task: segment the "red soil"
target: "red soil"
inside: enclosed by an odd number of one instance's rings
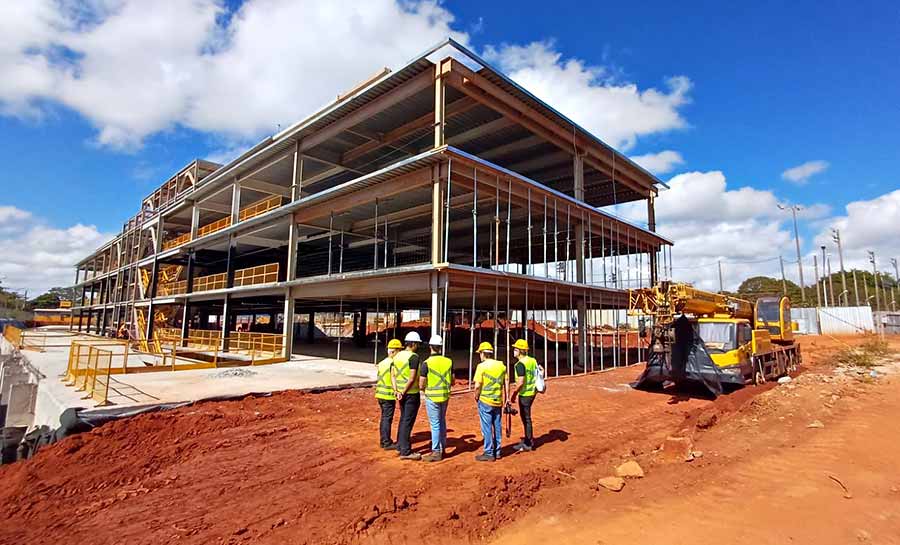
[[[351,390],[312,394],[294,392],[230,402],[214,402],[118,421],[44,449],[32,460],[0,468],[0,543],[260,543],[404,543],[422,539],[431,544],[465,542],[503,536],[504,531],[528,532],[533,514],[569,517],[598,494],[591,485],[618,461],[634,457],[653,468],[653,452],[671,435],[693,430],[697,421],[725,420],[746,410],[756,397],[771,388],[747,388],[712,401],[635,391],[622,385],[637,377],[640,368],[631,367],[593,375],[551,380],[548,393],[536,400],[535,417],[539,448],[530,454],[513,454],[509,449],[522,429],[516,420],[501,461],[487,464],[473,461],[481,446],[474,402],[468,393],[452,397],[449,412],[449,457],[439,464],[399,461],[395,454],[377,450],[377,407],[369,390]],[[804,341],[804,355],[813,366],[825,363],[822,354],[840,347],[840,342],[819,338]],[[414,432],[414,447],[422,453],[428,449],[429,435],[423,407]],[[677,483],[687,483],[692,476],[669,471],[668,498],[678,498]],[[725,446],[734,444],[733,436],[721,435],[716,440]]]

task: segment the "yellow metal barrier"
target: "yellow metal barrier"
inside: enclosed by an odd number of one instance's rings
[[[284,357],[284,336],[280,334],[235,331],[229,333],[228,340],[229,352],[249,355],[252,366],[253,365],[283,361]]]
[[[226,217],[203,226],[199,227],[198,232],[198,238],[221,230],[226,228],[230,226],[232,222],[231,220],[231,216],[226,216]]]
[[[163,242],[162,250],[166,250],[174,248],[186,243],[191,240],[191,236],[190,231],[181,235]]]
[[[237,270],[235,271],[234,286],[245,286],[276,282],[278,281],[279,267],[278,262],[269,264]],[[227,273],[218,273],[213,275],[202,276],[194,279],[193,290],[195,292],[209,291],[219,289],[225,289],[227,286]]]
[[[195,278],[193,282],[193,292],[199,292],[219,289],[223,289],[227,287],[227,273],[217,273],[219,274],[208,275]]]
[[[17,349],[22,347],[22,331],[21,329],[11,325],[6,325],[3,331],[4,337]]]
[[[187,293],[187,281],[185,280],[171,282],[161,283],[157,286],[157,296],[161,297],[185,294]]]
[[[243,286],[267,283],[276,282],[278,279],[279,267],[278,263],[268,264],[235,271],[235,286]]]
[[[240,210],[239,215],[239,221],[243,221],[257,216],[281,206],[284,197],[276,195],[253,203]]]

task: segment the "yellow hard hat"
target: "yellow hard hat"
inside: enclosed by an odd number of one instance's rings
[[[484,342],[480,343],[476,351],[477,352],[479,353],[484,352],[493,352],[494,350],[492,345],[488,342]]]
[[[527,351],[528,349],[529,351],[529,346],[527,340],[523,339],[517,339],[513,345],[513,349],[514,348]]]
[[[395,338],[390,340],[387,345],[388,350],[389,349],[401,349],[403,348],[403,344],[400,340]]]

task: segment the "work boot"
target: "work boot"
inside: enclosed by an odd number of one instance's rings
[[[494,457],[489,455],[484,454],[480,454],[475,456],[475,460],[481,462],[492,462],[496,459]]]
[[[421,460],[422,458],[421,454],[414,452],[412,452],[406,455],[401,455],[398,457],[402,460]]]
[[[515,451],[522,452],[529,452],[533,450],[533,447],[528,445],[524,443],[519,443],[513,447]]]
[[[383,445],[380,447],[384,450],[397,450],[398,448],[398,444],[397,442],[393,442],[387,445]]]
[[[423,457],[422,459],[427,462],[438,462],[442,460],[442,451],[432,451],[431,453]]]

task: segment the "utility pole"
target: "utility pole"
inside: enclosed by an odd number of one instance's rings
[[[855,267],[852,271],[852,273],[854,288],[856,306],[858,307],[860,306],[858,290],[858,286],[856,272],[856,271]]]
[[[786,288],[786,282],[783,258],[780,254],[779,257],[781,272],[782,279],[783,295],[785,296],[787,295]]]
[[[817,308],[821,306],[821,300],[819,286],[819,280],[818,282],[819,277],[818,273],[817,256],[813,254],[814,266],[814,273],[816,280],[815,284],[816,292],[816,304]]]
[[[802,208],[796,205],[792,205],[788,207],[778,204],[778,208],[782,210],[789,208],[792,212],[795,240],[795,244],[797,256],[798,267],[802,302],[806,303],[805,289],[804,284],[802,260],[800,249],[797,219],[796,212]]]
[[[833,229],[833,239],[836,243],[838,251],[839,257],[839,261],[841,273],[842,289],[845,295],[845,306],[849,306],[848,296],[849,292],[847,290],[845,271],[842,253],[842,247],[840,235],[840,231],[837,229]]]
[[[827,282],[826,269],[826,248],[823,244],[820,248],[821,248],[822,254],[822,290],[824,302],[824,305],[827,309],[828,305],[828,298],[827,287],[826,280]]]
[[[719,293],[723,293],[724,292],[723,283],[723,278],[722,263],[720,259],[718,262],[719,284],[720,286]]]
[[[833,278],[832,271],[830,265],[830,261],[831,255],[828,255],[827,260],[827,273],[828,279],[829,297],[832,306],[840,306],[840,301],[835,299],[833,289]]]
[[[880,310],[880,299],[878,287],[878,280],[877,267],[875,255],[874,251],[868,251],[869,259],[872,264],[873,268],[874,281],[875,285],[874,287],[876,304],[875,310]]]
[[[892,307],[896,312],[896,297],[895,292],[900,286],[900,272],[898,272],[898,262],[896,258],[891,258],[890,261],[894,269],[895,273],[895,286],[891,289],[892,299]]]
[[[870,299],[868,291],[868,286],[866,281],[864,279],[864,293],[866,305],[871,307]]]

